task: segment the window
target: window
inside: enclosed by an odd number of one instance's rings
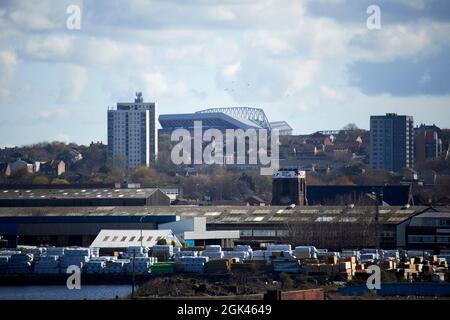
[[[412,235],[408,236],[408,242],[413,243],[421,243],[421,237],[419,236],[410,236]]]
[[[275,237],[276,234],[275,230],[253,230],[253,235],[256,237]]]
[[[240,236],[245,237],[251,237],[252,235],[252,230],[250,229],[243,229],[245,230],[240,230]]]
[[[327,216],[320,216],[322,217],[318,217],[315,221],[316,222],[330,222],[335,219],[333,218],[335,217]]]
[[[134,241],[136,237],[134,236],[132,236],[129,240],[130,242]]]
[[[114,236],[112,240],[113,242],[116,241],[117,241],[118,237],[119,236]]]
[[[436,242],[439,243],[448,243],[446,244],[450,243],[449,238],[450,237],[442,236],[437,236],[436,238]]]
[[[109,237],[110,236],[105,236],[103,240],[104,242],[108,241]]]
[[[126,240],[127,236],[123,236],[121,240],[122,242]]]
[[[439,220],[439,226],[450,226],[450,220]]]
[[[149,242],[151,241],[153,237],[151,236],[149,236],[146,241]]]
[[[277,236],[284,237],[288,236],[289,234],[288,230],[277,230],[276,232]]]

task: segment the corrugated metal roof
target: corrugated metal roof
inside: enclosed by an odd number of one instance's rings
[[[178,239],[173,234],[171,230],[142,230],[142,234],[140,230],[101,230],[93,242],[92,241],[91,247],[104,248],[124,248],[132,246],[141,246],[141,233],[142,235],[142,246],[152,247],[156,244],[158,240],[163,239],[170,240],[174,240],[179,243]]]
[[[375,217],[375,206],[365,206],[350,208],[343,206],[333,206],[297,207],[287,210],[286,207],[274,206],[262,208],[258,207],[196,206],[122,206],[112,207],[107,207],[0,207],[0,217],[55,216],[125,216],[140,216],[144,215],[159,216],[175,215],[182,217],[206,217],[208,223],[235,223],[239,222],[252,223],[283,223],[287,220],[306,222],[324,221],[334,218],[333,222],[354,222],[373,221]],[[416,206],[402,211],[400,207],[390,207],[379,211],[379,223],[395,224],[425,210],[428,207]],[[286,219],[271,219],[274,217],[281,217]]]
[[[146,188],[142,189],[77,189],[32,189],[34,190],[19,189],[21,190],[13,189],[0,190],[0,199],[18,199],[16,198],[25,199],[29,198],[58,199],[71,199],[94,198],[147,198],[159,189],[156,188]]]

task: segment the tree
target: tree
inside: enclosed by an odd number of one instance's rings
[[[69,184],[69,182],[65,179],[58,178],[54,178],[53,180],[52,178],[51,184],[58,184],[62,185],[65,184]]]
[[[34,178],[32,183],[35,184],[49,184],[49,179],[45,176],[40,175],[35,177]]]
[[[356,184],[348,177],[346,176],[342,176],[340,177],[336,180],[336,184],[339,185],[352,185]]]
[[[294,282],[291,277],[288,273],[282,272],[280,275],[280,280],[282,285],[282,289],[285,290],[290,288],[293,286]]]
[[[342,130],[347,131],[355,131],[360,130],[358,126],[354,123],[350,123],[346,125],[345,125]]]
[[[166,239],[160,239],[157,241],[157,245],[166,245],[167,243]]]
[[[141,185],[148,187],[157,187],[161,185],[161,184],[164,180],[164,174],[159,173],[154,169],[150,167],[140,167],[136,169],[135,170],[131,176],[133,182],[137,183],[141,183]]]

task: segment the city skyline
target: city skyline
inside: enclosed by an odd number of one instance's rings
[[[29,144],[56,140],[86,144],[92,141],[107,142],[105,110],[120,101],[130,101],[136,91],[142,91],[146,100],[158,102],[160,114],[188,113],[207,108],[241,106],[262,108],[272,121],[286,120],[294,129],[294,134],[307,133],[327,129],[340,129],[348,123],[356,123],[360,128],[369,129],[370,115],[392,113],[413,115],[416,124],[425,123],[448,129],[450,116],[449,45],[450,29],[449,4],[445,1],[377,1],[381,11],[381,30],[369,30],[366,25],[368,1],[349,2],[344,0],[327,3],[323,1],[273,1],[212,3],[199,0],[188,3],[177,1],[122,2],[84,1],[44,1],[37,6],[25,1],[4,1],[0,7],[0,147]],[[80,30],[71,30],[66,27],[68,5],[77,5],[82,9]]]

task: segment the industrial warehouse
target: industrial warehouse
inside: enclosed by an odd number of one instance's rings
[[[78,188],[71,186],[46,188],[7,188],[0,191],[0,234],[9,249],[0,249],[0,273],[4,283],[17,283],[19,274],[24,285],[41,280],[50,283],[62,279],[68,266],[78,266],[88,281],[94,284],[112,280],[128,284],[128,275],[138,276],[139,282],[156,281],[155,277],[179,274],[218,275],[256,274],[261,277],[283,273],[298,275],[319,281],[365,281],[370,274],[369,267],[374,263],[400,281],[423,281],[444,282],[449,280],[447,260],[450,256],[450,210],[446,207],[413,206],[410,185],[339,186],[307,186],[305,173],[295,168],[283,168],[274,174],[272,205],[219,206],[215,205],[171,205],[171,198],[163,190],[132,185],[125,187],[99,186]],[[416,288],[405,288],[405,295]],[[354,295],[355,291],[350,291],[342,295]]]
[[[365,207],[337,206],[314,206],[289,208],[277,206],[273,207],[179,206],[156,207],[152,206],[134,207],[117,207],[92,207],[12,208],[0,207],[0,231],[6,240],[13,245],[19,244],[28,245],[55,245],[59,246],[76,245],[89,246],[102,229],[158,229],[159,225],[176,221],[201,217],[206,218],[206,230],[215,232],[233,230],[240,232],[233,242],[259,243],[291,241],[300,244],[315,245],[319,247],[336,248],[359,248],[364,247],[399,248],[419,248],[436,249],[449,247],[450,221],[450,210],[422,207],[400,207],[390,206],[377,209],[373,206]]]

